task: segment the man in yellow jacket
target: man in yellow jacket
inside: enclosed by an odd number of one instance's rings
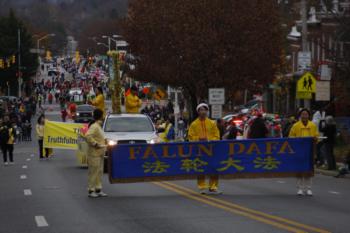
[[[131,91],[129,95],[127,95],[125,105],[127,114],[128,113],[139,113],[139,110],[142,105],[142,101],[139,99],[138,94],[138,90],[136,86],[132,86],[131,89]]]
[[[91,105],[95,106],[96,108],[101,110],[103,112],[103,116],[104,118],[106,114],[105,113],[105,101],[103,93],[102,87],[97,87],[96,92],[96,97],[91,103]]]
[[[220,140],[220,136],[219,131],[215,122],[207,118],[208,113],[209,109],[208,104],[202,103],[197,106],[196,110],[197,110],[198,114],[198,118],[192,122],[190,126],[188,135],[189,141],[205,141]],[[218,189],[218,182],[219,180],[218,175],[214,175],[210,176],[209,184],[208,186],[205,180],[205,175],[199,175],[197,179],[197,183],[200,194],[206,194],[209,187],[209,194],[219,194],[223,193]]]
[[[311,115],[308,109],[302,109],[299,113],[300,120],[292,126],[291,131],[290,129],[289,137],[311,137],[315,138],[316,141],[319,136],[319,133],[317,127],[313,122],[309,120]],[[300,177],[298,178],[297,179],[297,187],[298,189],[297,194],[301,196],[305,194],[309,196],[312,196],[313,194],[311,189],[312,181],[310,177]]]
[[[102,190],[102,179],[104,163],[104,157],[106,150],[106,141],[104,133],[102,129],[103,113],[100,109],[95,109],[93,113],[94,121],[90,126],[86,134],[86,138],[88,145],[89,149],[88,158],[88,187],[89,197],[95,198],[98,197],[103,197],[107,196]]]

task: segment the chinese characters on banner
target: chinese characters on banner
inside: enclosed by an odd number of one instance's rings
[[[223,178],[266,177],[286,177],[304,175],[309,176],[313,176],[313,155],[314,143],[312,138],[295,138],[291,139],[269,139],[228,141],[192,142],[186,142],[178,143],[118,145],[111,150],[109,175],[111,183],[119,183],[184,179],[192,179],[199,175],[219,175]]]

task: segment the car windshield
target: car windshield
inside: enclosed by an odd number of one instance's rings
[[[117,118],[108,118],[106,122],[105,128],[105,132],[150,132],[154,131],[154,129],[151,122],[148,118],[142,117],[119,117]]]
[[[246,104],[244,105],[246,109],[247,108],[251,108],[260,103],[259,102],[258,100],[253,100],[251,101],[250,101]]]
[[[93,111],[93,107],[88,105],[82,105],[77,107],[77,111],[82,112],[86,112]]]

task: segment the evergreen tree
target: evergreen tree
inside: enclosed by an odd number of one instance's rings
[[[13,10],[12,9],[7,17],[0,17],[0,58],[4,63],[5,67],[0,68],[0,86],[2,91],[7,95],[7,84],[10,88],[10,95],[18,96],[18,74],[19,76],[18,67],[18,56],[21,55],[21,65],[20,69],[23,82],[22,88],[26,87],[26,95],[30,94],[31,78],[36,73],[38,62],[35,54],[30,53],[30,49],[34,47],[32,36],[28,31],[24,23],[17,18]],[[18,49],[18,30],[20,30],[20,52]]]

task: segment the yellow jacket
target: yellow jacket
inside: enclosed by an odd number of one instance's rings
[[[312,137],[316,138],[319,137],[319,133],[317,127],[312,121],[308,121],[308,123],[306,126],[300,121],[299,121],[293,125],[290,131],[289,136],[290,137]]]
[[[42,140],[44,136],[44,125],[37,124],[36,127],[37,138],[40,140]]]
[[[142,101],[138,98],[139,97],[131,93],[126,97],[125,108],[126,106],[126,112],[129,113],[139,113],[139,108],[141,107],[142,103]]]
[[[162,142],[170,142],[170,141],[167,137],[168,134],[172,126],[172,124],[170,123],[166,125],[164,132],[159,134],[160,138],[161,138]]]
[[[198,118],[192,122],[189,129],[188,137],[189,141],[194,141],[207,140],[211,141],[212,140],[220,140],[220,134],[217,126],[215,122],[207,118],[203,121],[202,121]]]
[[[99,109],[103,111],[105,117],[105,103],[104,96],[102,94],[98,94],[100,95],[97,95],[95,99],[92,101],[92,105]]]
[[[89,147],[88,154],[88,156],[97,157],[103,157],[105,153],[106,149],[104,146],[106,146],[106,142],[104,133],[101,126],[102,123],[99,121],[94,123],[93,123],[88,130],[85,136]]]
[[[15,138],[15,132],[14,128],[10,127],[12,128],[9,128],[9,138],[7,144],[14,144]]]

